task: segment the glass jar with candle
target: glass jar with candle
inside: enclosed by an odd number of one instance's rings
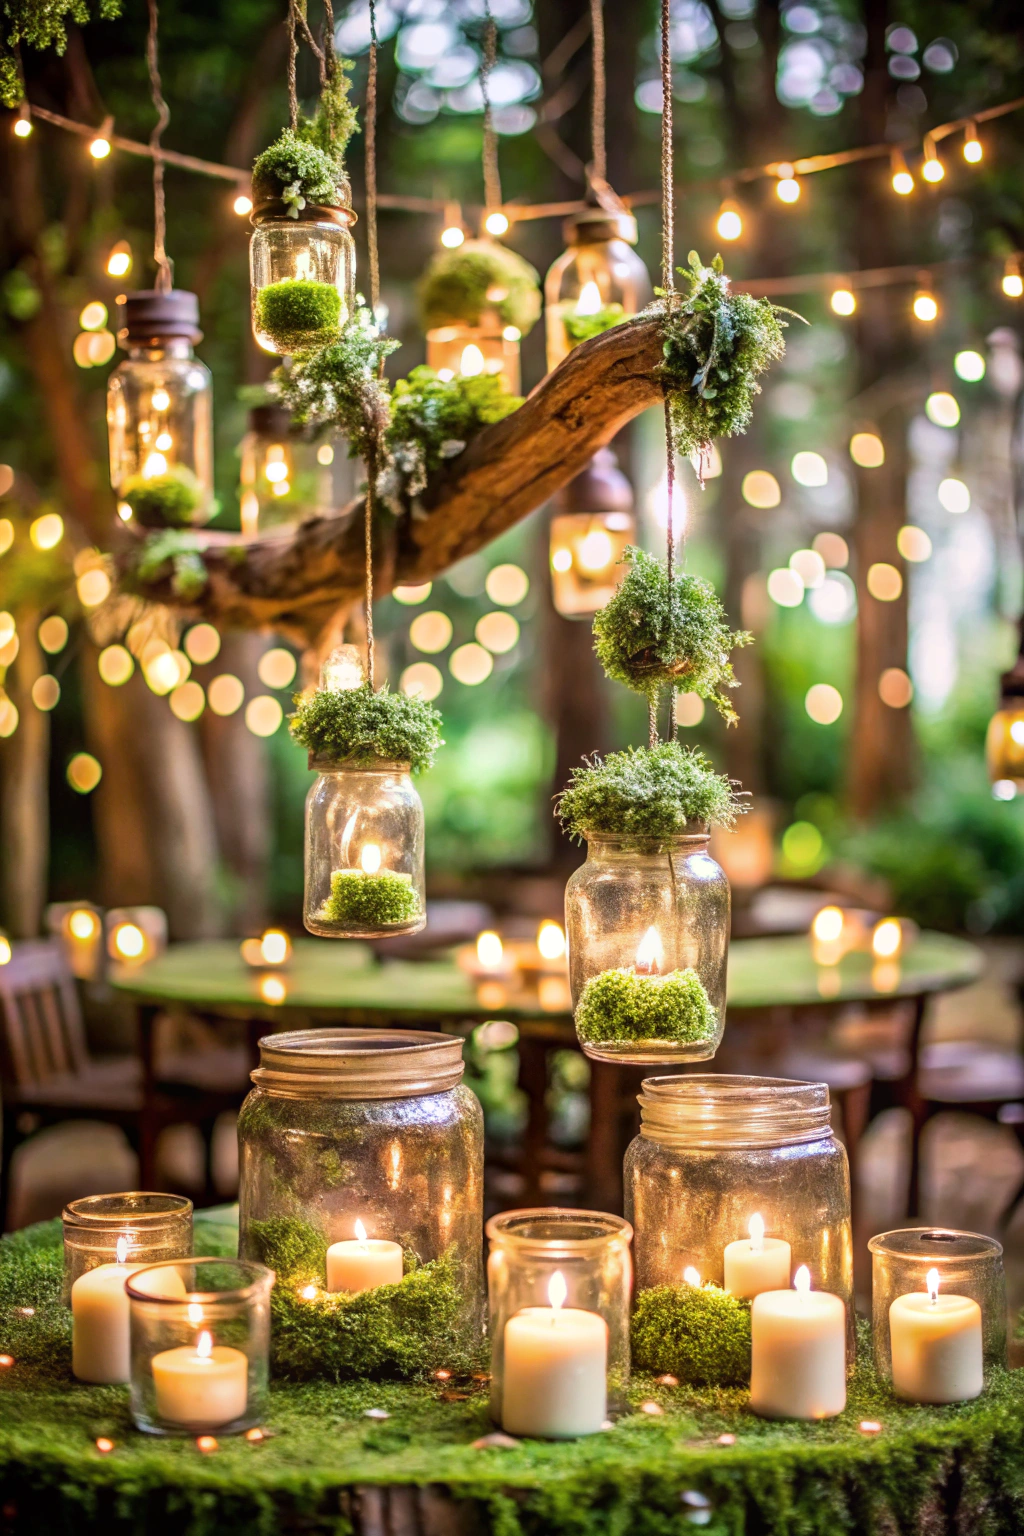
[[[426,923],[424,859],[425,834],[423,805],[411,779],[409,763],[382,761],[357,767],[310,754],[310,766],[318,775],[306,799],[304,924],[310,932],[329,937],[392,936],[420,931]]]
[[[492,1358],[491,1412],[494,1419],[508,1434],[562,1440],[601,1431],[611,1411],[622,1408],[629,1375],[629,1302],[631,1287],[630,1224],[618,1216],[598,1212],[547,1208],[504,1212],[489,1220],[488,1288]]]
[[[428,268],[420,288],[421,313],[427,340],[427,364],[444,379],[489,375],[498,376],[513,395],[520,392],[520,342],[539,317],[541,306],[538,273],[521,256],[488,237],[463,242],[457,249],[439,252]]]
[[[72,1285],[88,1270],[118,1262],[138,1267],[164,1260],[188,1257],[193,1253],[193,1202],[185,1197],[170,1194],[130,1191],[124,1193],[90,1196],[70,1202],[62,1212],[64,1259],[63,1301],[70,1305]]]
[[[569,248],[551,266],[545,280],[545,314],[548,369],[556,367],[573,347],[637,314],[652,298],[650,279],[644,263],[632,248],[638,239],[636,220],[623,209],[610,211],[593,205],[567,219],[563,232]]]
[[[588,835],[586,862],[569,878],[565,899],[570,981],[577,1034],[585,1054],[600,1060],[654,1064],[705,1060],[715,1054],[724,1029],[730,904],[730,888],[725,874],[708,852],[709,832],[696,824],[690,833],[652,841],[606,835]]]
[[[943,1228],[893,1230],[873,1237],[868,1245],[872,1255],[872,1336],[875,1367],[880,1377],[891,1382],[896,1395],[919,1402],[953,1402],[977,1396],[992,1367],[1006,1365],[1007,1303],[1001,1244],[986,1235]]]
[[[281,1368],[295,1375],[412,1375],[469,1358],[483,1339],[482,1255],[483,1131],[481,1106],[464,1085],[461,1038],[407,1030],[324,1029],[274,1035],[260,1041],[260,1063],[239,1118],[240,1178],[240,1255],[268,1264],[279,1276],[274,1303]],[[322,1344],[302,1358],[288,1329],[307,1318],[303,1333],[315,1342],[322,1324]]]
[[[129,355],[109,375],[107,395],[107,415],[110,477],[121,518],[151,529],[205,523],[213,514],[212,375],[193,353],[193,344],[201,339],[197,295],[179,290],[166,292],[144,291],[128,294],[123,305],[125,323],[117,338]]]
[[[641,1129],[625,1157],[625,1211],[634,1228],[637,1293],[665,1287],[665,1305],[672,1304],[671,1288],[712,1285],[746,1301],[765,1291],[787,1290],[799,1266],[807,1266],[813,1291],[837,1294],[846,1306],[848,1360],[854,1359],[853,1257],[847,1153],[832,1131],[828,1089],[825,1084],[742,1076],[694,1074],[645,1079],[640,1097]]]
[[[138,1429],[162,1435],[233,1434],[257,1426],[266,1414],[269,1374],[270,1294],[276,1276],[262,1264],[223,1258],[200,1258],[145,1268],[133,1274],[126,1285],[131,1317],[131,1412]]]
[[[626,546],[635,542],[636,532],[632,486],[618,467],[615,453],[608,447],[600,449],[581,473],[556,494],[550,529],[550,559],[553,601],[558,612],[566,618],[588,618],[610,601],[627,568],[621,561]]]
[[[250,265],[253,333],[259,346],[269,353],[283,356],[331,344],[354,309],[355,247],[350,229],[355,220],[348,183],[339,184],[340,205],[332,208],[306,204],[293,218],[277,198],[258,203],[252,217],[254,230],[250,243]]]

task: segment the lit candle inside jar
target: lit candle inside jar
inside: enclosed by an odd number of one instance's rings
[[[334,1243],[327,1249],[327,1292],[361,1292],[383,1285],[400,1283],[404,1274],[403,1251],[400,1244],[392,1241],[368,1238],[363,1222],[358,1219],[354,1222],[355,1238]]]
[[[771,1418],[822,1419],[840,1414],[846,1406],[846,1308],[840,1296],[810,1290],[810,1271],[802,1265],[795,1275],[793,1289],[760,1292],[753,1301],[751,1313],[752,1348],[750,1406],[759,1415]]]
[[[506,1322],[503,1339],[502,1427],[509,1434],[561,1439],[599,1432],[607,1417],[607,1382],[608,1327],[600,1313],[564,1306],[568,1291],[563,1274],[557,1270],[551,1277],[548,1289],[549,1307],[525,1307]]]
[[[749,1221],[749,1238],[733,1241],[726,1246],[724,1252],[724,1288],[739,1298],[752,1299],[762,1292],[783,1290],[789,1287],[791,1272],[791,1245],[785,1240],[765,1237],[765,1222],[756,1212]]]
[[[362,849],[360,856],[360,865],[363,872],[369,875],[376,874],[380,869],[382,858],[380,847],[373,843],[366,843]]]
[[[99,1265],[79,1276],[70,1289],[73,1324],[72,1349],[72,1371],[77,1380],[98,1384],[121,1384],[130,1380],[130,1308],[125,1282],[149,1261],[127,1264],[128,1238],[122,1235],[116,1242],[116,1262]],[[160,1294],[185,1296],[185,1288],[176,1270],[169,1268],[159,1274]]]
[[[958,1295],[939,1296],[940,1272],[934,1267],[926,1276],[927,1291],[907,1294],[895,1298],[889,1309],[889,1320],[894,1394],[900,1398],[918,1403],[938,1404],[969,1400],[979,1396],[983,1388],[982,1312],[976,1300]]]
[[[591,280],[584,283],[575,306],[575,315],[580,316],[589,316],[598,314],[603,306],[599,287],[597,283]]]
[[[203,1330],[199,1334],[194,1347],[184,1346],[156,1354],[151,1362],[155,1393],[155,1413],[162,1420],[196,1429],[210,1429],[228,1424],[244,1415],[248,1399],[248,1358],[242,1351],[226,1346],[214,1346],[211,1332]],[[202,1309],[194,1304],[188,1308],[189,1321],[202,1321]]]

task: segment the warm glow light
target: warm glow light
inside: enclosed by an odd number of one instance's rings
[[[82,794],[87,794],[93,791],[98,785],[102,776],[101,764],[91,754],[82,752],[74,755],[68,764],[66,772],[67,781],[73,789]]]
[[[79,909],[72,912],[68,919],[68,929],[72,936],[81,941],[86,941],[94,937],[98,926],[96,917],[93,913],[85,909]]]
[[[496,211],[489,214],[485,220],[485,229],[490,235],[499,236],[505,234],[509,227],[509,218],[502,212]]]
[[[716,231],[720,238],[730,241],[740,238],[743,232],[743,224],[741,215],[738,209],[733,205],[727,203],[722,205],[716,223]]]
[[[794,552],[789,561],[790,569],[798,574],[805,589],[814,590],[822,586],[826,575],[825,561],[820,553],[812,549],[801,549]]]
[[[747,473],[743,478],[741,490],[744,499],[752,506],[759,509],[773,509],[781,503],[781,489],[775,476],[768,471],[755,470]]]
[[[282,462],[271,462],[266,464],[265,469],[265,474],[266,478],[272,485],[286,480],[288,476],[288,468],[286,464]]]
[[[112,247],[107,259],[106,268],[108,275],[115,277],[124,277],[129,271],[132,264],[132,253],[127,241],[120,241]]]
[[[519,623],[511,613],[496,611],[485,615],[479,620],[475,628],[475,634],[477,641],[493,654],[506,654],[514,648],[518,641],[520,633]]]
[[[113,943],[118,954],[127,959],[135,959],[141,957],[146,947],[145,936],[140,928],[132,923],[123,923],[118,925],[113,934]]]
[[[289,687],[294,680],[297,668],[296,659],[292,652],[282,647],[277,647],[269,650],[261,656],[257,668],[258,677],[265,686],[275,689],[284,689]]]
[[[794,176],[779,177],[776,187],[777,196],[784,202],[788,204],[793,204],[799,199],[801,192],[800,184]]]
[[[965,132],[965,140],[962,150],[964,159],[970,164],[980,163],[983,158],[983,147],[977,136],[977,130],[973,124],[969,124]]]
[[[945,170],[940,160],[933,153],[926,156],[921,169],[922,178],[932,184],[936,184],[944,178]]]
[[[278,975],[267,975],[261,977],[259,981],[259,991],[261,1000],[268,1004],[276,1006],[282,1004],[287,996],[287,989],[283,980]]]
[[[750,1239],[751,1252],[762,1252],[764,1243],[765,1227],[764,1219],[757,1213],[751,1216],[748,1228]]]
[[[501,938],[495,931],[483,931],[478,936],[476,944],[476,952],[479,965],[486,970],[497,970],[501,968],[503,961],[503,946]]]
[[[903,668],[893,667],[886,669],[881,673],[878,684],[879,698],[890,708],[906,708],[913,700],[913,684],[907,672]]]
[[[452,639],[453,627],[451,619],[443,611],[427,611],[416,616],[410,625],[409,636],[410,641],[415,648],[428,654],[436,654],[446,649]]]
[[[841,937],[844,925],[844,915],[841,909],[835,906],[825,906],[817,912],[811,924],[811,931],[815,940],[822,943],[832,943]]]
[[[320,681],[321,687],[334,691],[345,691],[360,687],[365,679],[362,658],[357,648],[351,645],[341,645],[333,650],[322,663]]]
[[[281,965],[287,961],[291,952],[291,942],[287,934],[279,930],[267,930],[263,935],[260,941],[260,951],[263,962],[269,965]]]
[[[126,1262],[128,1247],[128,1241],[126,1237],[122,1235],[117,1240],[115,1247],[116,1262],[122,1265]]]
[[[317,1287],[311,1284],[302,1288],[299,1293],[302,1298],[306,1300],[314,1300],[318,1294]]]
[[[900,528],[897,537],[897,547],[900,554],[907,562],[920,563],[929,559],[932,553],[932,542],[926,531],[914,525],[907,524]]]
[[[595,529],[588,532],[580,542],[577,552],[577,559],[580,566],[584,571],[595,573],[608,567],[612,561],[614,553],[613,543],[608,533],[601,529]]]
[[[820,725],[831,725],[839,719],[843,708],[843,699],[838,689],[829,684],[814,684],[807,692],[805,699],[805,709],[811,720]]]
[[[76,589],[79,600],[84,607],[95,607],[105,601],[111,590],[111,581],[105,570],[97,567],[84,572],[77,578]]]
[[[639,975],[661,975],[664,958],[664,948],[657,929],[651,925],[647,930],[637,947],[634,968]]]
[[[522,334],[518,327],[510,325],[504,327],[502,331],[502,338],[507,341],[517,342],[521,340]]]
[[[688,691],[676,695],[675,706],[675,720],[677,725],[686,728],[691,728],[700,724],[704,717],[705,711],[705,703],[698,693]]]
[[[960,408],[955,396],[946,391],[935,391],[928,396],[925,405],[926,414],[931,422],[943,428],[952,429],[960,422]]]
[[[214,625],[205,622],[196,625],[189,629],[184,638],[183,645],[186,654],[192,662],[198,665],[207,664],[217,657],[221,647],[221,637]]]
[[[562,958],[566,951],[566,939],[562,927],[556,922],[548,920],[542,923],[538,931],[537,940],[538,951],[545,960],[556,960]]]
[[[98,136],[90,142],[89,149],[90,154],[94,159],[99,160],[105,159],[110,154],[111,146],[110,141],[101,136]]]
[[[16,634],[16,624],[13,616],[9,611],[0,612],[0,649],[6,647]]]
[[[602,307],[602,301],[599,287],[596,282],[591,280],[583,285],[575,306],[575,314],[582,317],[596,315]]]
[[[849,451],[854,463],[863,468],[880,468],[885,462],[884,446],[881,439],[874,433],[862,432],[853,434],[850,441]]]
[[[500,606],[507,607],[514,607],[524,600],[529,590],[529,580],[524,569],[514,564],[503,564],[495,567],[489,572],[485,582],[485,590],[491,601]]]
[[[283,709],[278,700],[269,695],[258,695],[249,701],[245,710],[245,724],[252,734],[262,738],[271,737],[279,728],[283,719]]]
[[[902,945],[902,928],[897,918],[887,918],[876,924],[872,933],[872,950],[877,959],[891,959],[899,953]]]
[[[189,723],[198,719],[205,709],[206,701],[204,690],[198,682],[193,680],[184,682],[171,690],[168,701],[172,712],[179,720]]]
[[[119,686],[127,682],[133,674],[135,666],[132,656],[124,646],[117,644],[104,648],[100,653],[98,659],[98,668],[101,679],[110,686]]]
[[[944,510],[951,514],[964,514],[971,508],[971,493],[966,483],[956,478],[948,477],[941,481],[938,488],[937,495],[940,504]]]
[[[253,205],[251,198],[245,194],[239,194],[234,200],[232,205],[234,213],[240,217],[244,217],[252,213]]]
[[[895,192],[902,196],[908,195],[914,191],[914,181],[912,175],[905,169],[896,172],[892,178],[892,185]]]
[[[58,615],[51,615],[41,622],[38,629],[38,637],[41,647],[49,654],[55,654],[61,651],[67,643],[68,635],[68,626],[65,620]]]
[[[459,370],[460,374],[466,377],[473,377],[481,375],[485,368],[485,359],[481,350],[475,343],[469,343],[463,350],[461,357]]]
[[[38,551],[46,551],[56,547],[64,536],[64,520],[56,513],[47,513],[36,519],[30,525],[29,533],[32,544]]]
[[[857,309],[857,298],[851,289],[840,288],[833,291],[830,300],[830,304],[834,313],[841,316],[851,316]]]
[[[106,325],[108,317],[107,307],[101,301],[90,301],[82,310],[79,316],[79,324],[84,331],[98,331]]]
[[[318,464],[322,466],[330,466],[334,460],[334,447],[330,444],[322,444],[317,450],[316,456]]]
[[[699,1271],[694,1266],[687,1266],[684,1270],[683,1278],[685,1284],[695,1288],[699,1288],[701,1284]]]
[[[795,454],[791,462],[791,473],[798,484],[809,488],[826,486],[828,482],[828,467],[823,455],[813,451],[802,451]]]
[[[439,695],[443,687],[443,678],[441,672],[432,662],[417,662],[404,669],[400,677],[399,685],[402,692],[411,697],[420,697],[430,701]]]
[[[60,699],[60,685],[56,677],[49,673],[42,673],[34,682],[31,689],[31,695],[32,701],[36,708],[43,712],[48,712],[54,708]]]
[[[367,1232],[365,1226],[361,1220],[357,1218],[354,1223],[354,1231],[356,1240],[365,1245],[368,1241]]]
[[[427,582],[422,584],[412,585],[401,585],[394,588],[391,595],[400,603],[404,605],[416,605],[426,600],[430,595],[432,588],[432,582]]]
[[[150,479],[167,474],[168,461],[162,452],[152,452],[147,457],[142,466],[142,475],[144,479]]]
[[[867,573],[866,582],[869,593],[878,601],[888,602],[895,601],[901,596],[903,589],[903,579],[897,568],[886,562],[878,562],[870,566]]]
[[[458,647],[449,657],[449,668],[453,677],[465,686],[476,686],[483,683],[490,675],[494,665],[491,653],[477,642],[471,642]]]
[[[811,1279],[809,1270],[807,1266],[801,1265],[797,1270],[793,1282],[794,1288],[798,1293],[805,1294],[809,1292],[811,1288]]]
[[[933,1303],[937,1301],[940,1284],[940,1274],[938,1269],[933,1267],[927,1272],[926,1279],[926,1286],[929,1297]]]
[[[1021,297],[1024,292],[1024,279],[1015,264],[1008,263],[1002,279],[1002,290],[1005,296],[1016,299]]]
[[[767,581],[767,591],[771,600],[779,606],[790,608],[798,607],[803,600],[805,588],[800,574],[796,570],[787,567],[776,569],[769,573]]]
[[[382,859],[381,849],[377,844],[367,843],[362,849],[360,857],[360,865],[363,872],[369,875],[375,874],[380,870]]]
[[[568,1294],[566,1281],[561,1272],[556,1270],[551,1277],[548,1287],[548,1296],[550,1304],[556,1315],[565,1303]]]
[[[445,228],[440,236],[441,244],[449,249],[456,249],[463,244],[465,239],[465,234],[462,228],[458,226],[452,225]]]
[[[954,359],[954,370],[958,377],[966,382],[978,382],[984,378],[986,371],[986,363],[984,357],[976,351],[971,349],[964,349],[956,353]]]
[[[96,1450],[102,1454],[108,1454],[113,1451],[115,1447],[115,1443],[107,1437],[98,1437],[95,1442]]]
[[[11,547],[14,541],[14,526],[12,521],[8,518],[0,518],[0,556],[6,554]]]
[[[564,573],[571,569],[573,561],[572,552],[567,548],[558,548],[552,552],[551,561],[552,568],[557,572]]]
[[[933,322],[937,319],[939,311],[937,302],[932,294],[925,290],[920,290],[915,295],[912,307],[914,316],[920,321],[927,323]]]
[[[18,117],[15,121],[13,128],[14,134],[20,138],[27,138],[32,132],[32,125],[30,120],[26,117]]]

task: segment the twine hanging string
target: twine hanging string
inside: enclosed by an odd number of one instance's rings
[[[297,87],[297,61],[299,48],[298,39],[298,0],[289,0],[287,20],[288,42],[287,71],[287,87],[288,91],[290,128],[293,132],[298,128],[299,109]]]
[[[603,0],[590,0],[592,43],[592,97],[591,106],[592,158],[590,171],[591,181],[603,184],[607,183],[605,34],[604,27]]]
[[[674,272],[674,207],[671,24],[671,0],[661,0],[660,34],[662,98],[661,149],[662,223],[662,284],[667,312],[671,313],[675,301]],[[672,600],[675,568],[674,503],[675,479],[675,459],[670,400],[666,390],[664,401],[664,415],[666,450],[666,486],[667,498],[666,565],[670,604]],[[674,734],[675,688],[669,687],[669,739]],[[652,745],[657,743],[657,722],[655,713],[651,715]]]
[[[376,0],[369,0],[370,46],[364,128],[366,205],[370,300],[371,313],[375,319],[379,301],[379,260],[377,222],[376,136],[378,37],[376,27]],[[375,518],[379,423],[375,423],[370,435],[370,444],[367,454],[367,489],[365,501],[364,537],[365,543],[365,587],[364,602],[367,656],[367,677],[371,690],[375,684],[375,654],[373,624],[373,528]]]
[[[493,125],[493,116],[489,90],[489,80],[496,61],[497,47],[497,30],[488,2],[485,7],[484,56],[480,76],[481,92],[483,100],[483,168],[485,211],[501,207],[502,199],[498,157],[497,137]]]
[[[148,140],[153,162],[154,224],[154,261],[156,266],[155,289],[159,292],[169,292],[173,286],[172,266],[166,252],[166,208],[164,178],[164,163],[161,153],[161,137],[170,120],[170,111],[163,96],[158,57],[158,31],[159,17],[157,0],[148,0],[148,12],[149,22],[146,49],[146,55],[152,101],[157,113],[157,121]]]

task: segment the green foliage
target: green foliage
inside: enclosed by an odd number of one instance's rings
[[[337,1381],[363,1377],[410,1379],[427,1375],[442,1360],[448,1369],[470,1369],[474,1362],[452,1346],[460,1321],[462,1301],[453,1254],[410,1269],[401,1282],[354,1294],[324,1292],[327,1243],[316,1229],[296,1219],[280,1218],[248,1224],[247,1252],[276,1271],[277,1281],[271,1295],[272,1361],[274,1372],[293,1380],[329,1379]],[[306,1299],[299,1292],[309,1284],[318,1287],[316,1298]]]
[[[601,307],[597,312],[583,315],[574,312],[573,308],[566,308],[561,317],[563,326],[572,344],[577,345],[603,333],[621,323],[625,318],[623,306],[617,302]]]
[[[389,400],[387,386],[380,377],[384,361],[400,344],[379,334],[368,308],[361,304],[342,329],[338,342],[279,366],[270,382],[275,397],[292,413],[296,425],[313,427],[332,426],[348,437],[351,455],[366,457],[373,453],[389,421]]]
[[[469,439],[483,427],[501,420],[520,406],[522,399],[509,393],[496,375],[456,376],[445,382],[432,368],[418,366],[407,379],[396,381],[391,406],[391,419],[384,438],[387,466],[380,481],[381,493],[396,513],[404,512],[406,497],[415,505],[426,486],[428,475],[464,450]]]
[[[678,454],[705,453],[716,438],[743,433],[751,418],[754,399],[761,389],[755,380],[785,352],[783,332],[787,322],[780,316],[793,313],[744,293],[731,293],[720,255],[715,257],[711,267],[703,267],[696,252],[689,252],[690,269],[678,269],[689,290],[680,302],[663,301],[665,316],[662,374],[669,400],[674,445]]]
[[[121,499],[130,506],[134,517],[139,525],[148,528],[178,528],[193,522],[193,514],[203,505],[205,493],[194,473],[186,465],[176,465],[165,473],[147,478],[141,475],[135,476],[123,485]]]
[[[68,39],[68,23],[83,27],[92,17],[86,0],[2,0],[0,7],[0,104],[8,108],[16,108],[25,96],[18,56],[19,46],[25,44],[36,50],[54,49],[60,56],[64,53]],[[116,18],[121,12],[121,0],[99,0],[96,15],[105,20]]]
[[[710,825],[731,826],[741,808],[732,781],[717,773],[699,750],[671,742],[651,747],[631,748],[586,762],[573,770],[571,782],[558,798],[555,811],[567,833],[579,841],[592,834],[622,836],[644,842],[657,841]]]
[[[376,691],[367,683],[358,688],[342,690],[317,689],[307,697],[296,695],[297,710],[290,718],[291,735],[315,757],[352,766],[372,766],[379,761],[408,762],[415,774],[430,767],[437,749],[444,744],[440,736],[441,715],[424,699],[391,692],[386,685]]]
[[[317,916],[324,921],[346,926],[374,929],[406,924],[419,915],[419,899],[410,881],[393,872],[368,874],[361,870],[339,870],[332,873],[330,893]]]
[[[645,696],[652,704],[665,686],[694,693],[713,703],[728,723],[736,720],[736,713],[723,689],[737,686],[728,654],[734,648],[751,643],[751,635],[729,630],[723,606],[710,583],[695,575],[676,574],[670,588],[666,567],[654,556],[629,545],[622,556],[630,569],[611,600],[594,618],[595,651],[608,677]]]
[[[333,284],[307,279],[286,279],[263,287],[255,294],[254,317],[257,328],[268,336],[280,353],[291,354],[327,345],[338,338],[341,314],[341,294]]]
[[[586,983],[575,1012],[576,1029],[581,1041],[588,1043],[647,1040],[672,1041],[682,1044],[696,1044],[712,1040],[717,1030],[716,1012],[696,971],[689,967],[660,976],[639,975],[632,968],[615,968],[592,976]]]
[[[150,534],[139,548],[126,574],[124,584],[129,591],[136,586],[146,586],[170,576],[173,594],[185,601],[193,600],[202,592],[209,578],[198,540],[193,534],[174,529],[168,529]]]
[[[697,1387],[740,1386],[749,1383],[751,1355],[751,1302],[736,1298],[716,1285],[709,1283],[699,1286],[661,1285],[638,1293],[631,1325],[631,1343],[634,1368],[653,1373],[667,1372],[676,1375],[681,1382]]]
[[[421,316],[426,330],[456,324],[477,325],[488,308],[497,312],[503,326],[515,326],[525,336],[541,314],[540,278],[536,270],[518,254],[490,240],[469,240],[455,250],[440,252],[430,264],[420,286]]]
[[[355,111],[349,100],[348,64],[335,59],[333,72],[314,118],[301,118],[297,131],[287,127],[255,160],[252,179],[253,201],[258,209],[264,203],[280,200],[286,202],[288,217],[296,218],[307,203],[324,207],[340,207],[349,201],[348,181],[343,165],[344,152],[357,123]]]

